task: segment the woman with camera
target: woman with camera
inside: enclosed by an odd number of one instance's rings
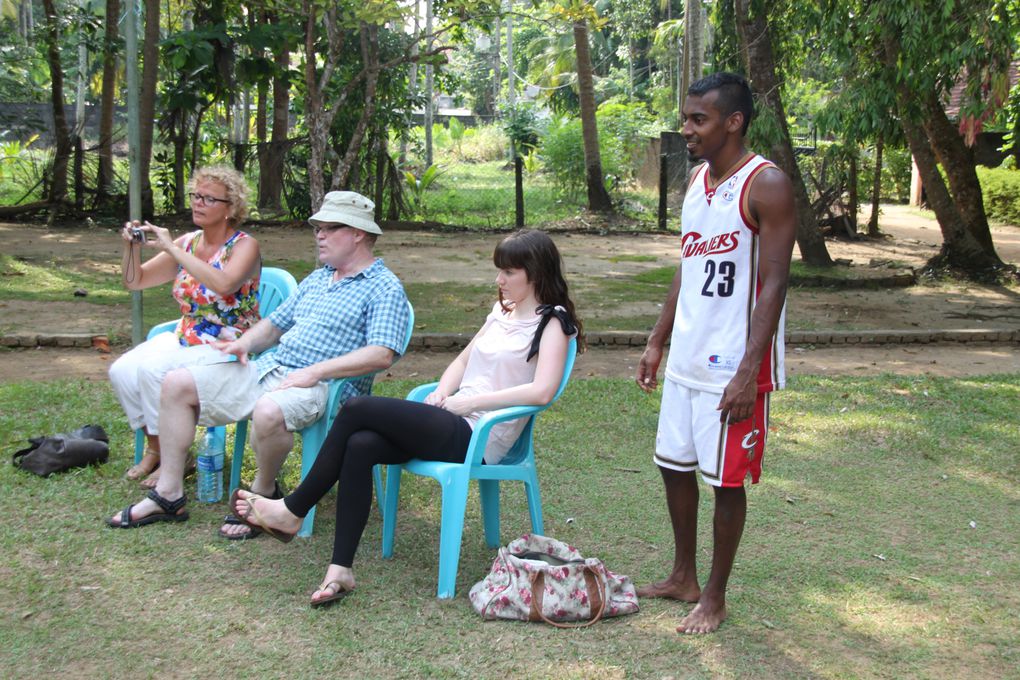
[[[127,479],[142,480],[142,487],[153,488],[159,473],[158,411],[161,385],[166,372],[183,366],[224,360],[210,342],[236,339],[259,320],[258,299],[261,259],[257,239],[238,229],[248,214],[248,190],[242,174],[227,166],[211,166],[197,170],[188,185],[193,223],[200,229],[172,239],[167,229],[148,223],[128,222],[122,230],[123,249],[122,268],[124,285],[130,290],[140,290],[173,282],[172,294],[183,312],[174,333],[162,333],[130,350],[115,362],[109,371],[112,386],[132,429],[144,428],[147,438],[146,455],[126,472]],[[142,248],[153,248],[159,251],[143,263],[140,258]]]

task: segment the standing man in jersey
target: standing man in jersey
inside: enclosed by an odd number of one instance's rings
[[[705,162],[695,169],[683,203],[680,265],[635,375],[640,389],[654,391],[667,334],[673,334],[666,367],[654,460],[662,473],[675,543],[674,568],[665,580],[637,589],[640,597],[662,597],[697,603],[676,629],[681,633],[714,632],[726,617],[725,591],[745,522],[746,509],[745,478],[758,483],[768,428],[769,393],[784,385],[783,317],[796,218],[791,184],[787,176],[767,160],[746,150],[743,140],[752,116],[752,95],[745,78],[732,73],[716,73],[691,85],[683,108],[685,140],[691,157]],[[699,493],[696,471],[715,492],[712,568],[704,588],[700,588],[695,565]]]

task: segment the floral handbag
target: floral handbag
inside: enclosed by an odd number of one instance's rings
[[[555,539],[535,534],[527,534],[500,549],[488,575],[470,589],[469,598],[475,610],[485,619],[507,619],[527,621],[543,621],[557,627],[578,627],[591,625],[603,618],[638,612],[638,603],[634,586],[629,577],[612,573],[598,558],[586,558],[575,548]],[[580,622],[574,626],[562,622]]]

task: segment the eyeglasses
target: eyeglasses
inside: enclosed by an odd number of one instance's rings
[[[229,204],[232,202],[228,199],[218,198],[213,196],[209,196],[198,193],[188,193],[189,197],[192,204],[213,205],[217,203],[224,203]]]
[[[318,235],[319,233],[325,231],[328,235],[340,229],[346,228],[348,225],[338,224],[317,224],[313,226],[313,231],[315,235]]]

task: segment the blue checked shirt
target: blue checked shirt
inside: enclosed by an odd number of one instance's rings
[[[293,370],[302,368],[343,355],[368,345],[377,345],[389,348],[399,355],[406,333],[408,318],[407,299],[400,280],[380,260],[376,259],[370,266],[353,276],[333,282],[336,269],[328,265],[315,270],[299,284],[298,289],[279,305],[269,317],[271,323],[284,331],[274,352],[265,353],[254,362],[260,379],[277,367]],[[370,393],[373,379],[369,376],[345,383],[340,403],[351,397]]]

